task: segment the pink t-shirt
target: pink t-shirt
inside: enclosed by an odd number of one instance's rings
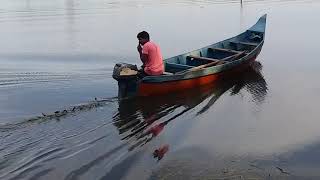
[[[154,43],[149,41],[143,45],[142,52],[142,54],[144,54],[148,55],[148,59],[145,63],[144,65],[145,65],[144,71],[149,75],[159,75],[163,74],[164,70],[164,66],[162,57],[160,49],[160,47]]]

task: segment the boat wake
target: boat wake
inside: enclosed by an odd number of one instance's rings
[[[69,116],[74,116],[82,112],[88,111],[105,106],[109,105],[109,104],[118,101],[117,97],[112,97],[110,98],[103,98],[101,99],[95,98],[95,100],[90,102],[78,104],[62,110],[58,110],[54,112],[50,113],[43,113],[39,116],[35,116],[33,117],[27,118],[19,122],[13,123],[8,123],[0,125],[0,132],[5,132],[28,126],[34,123],[38,123],[45,122],[51,120],[59,120],[63,118],[65,118]]]

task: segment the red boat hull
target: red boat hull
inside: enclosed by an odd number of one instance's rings
[[[169,82],[157,83],[143,83],[139,84],[138,91],[138,96],[148,96],[166,94],[173,92],[183,91],[183,90],[201,86],[204,85],[216,82],[226,78],[230,78],[240,72],[247,68],[250,64],[250,63],[256,59],[256,55],[254,58],[250,59],[245,63],[238,66],[229,70],[218,73],[191,79],[174,81]]]

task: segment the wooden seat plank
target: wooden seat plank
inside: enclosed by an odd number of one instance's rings
[[[191,55],[190,56],[186,56],[193,59],[197,59],[211,61],[221,61],[219,59],[215,59],[206,57],[195,56]]]
[[[256,46],[260,43],[250,42],[236,41],[232,41],[229,43],[240,44],[251,46]]]
[[[208,48],[208,50],[210,50],[215,51],[213,50],[226,52],[235,53],[242,53],[242,51],[238,51],[230,49],[218,48]]]

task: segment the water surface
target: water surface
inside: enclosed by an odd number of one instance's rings
[[[0,8],[0,148],[0,179],[190,179],[319,179],[319,121],[318,107],[320,86],[318,82],[320,64],[317,54],[320,28],[318,22],[320,3],[315,0],[269,0],[246,1],[242,6],[237,1],[229,0],[197,1],[191,0],[157,1],[99,0],[89,1],[59,0],[55,1],[25,0],[4,0]],[[142,30],[150,31],[151,39],[160,45],[165,58],[193,50],[238,34],[254,24],[259,17],[266,13],[268,14],[265,44],[255,63],[243,72],[215,86],[208,86],[159,97],[131,99],[120,103],[117,98],[117,83],[111,78],[113,65],[118,62],[127,62],[140,65],[136,49],[136,33]]]

